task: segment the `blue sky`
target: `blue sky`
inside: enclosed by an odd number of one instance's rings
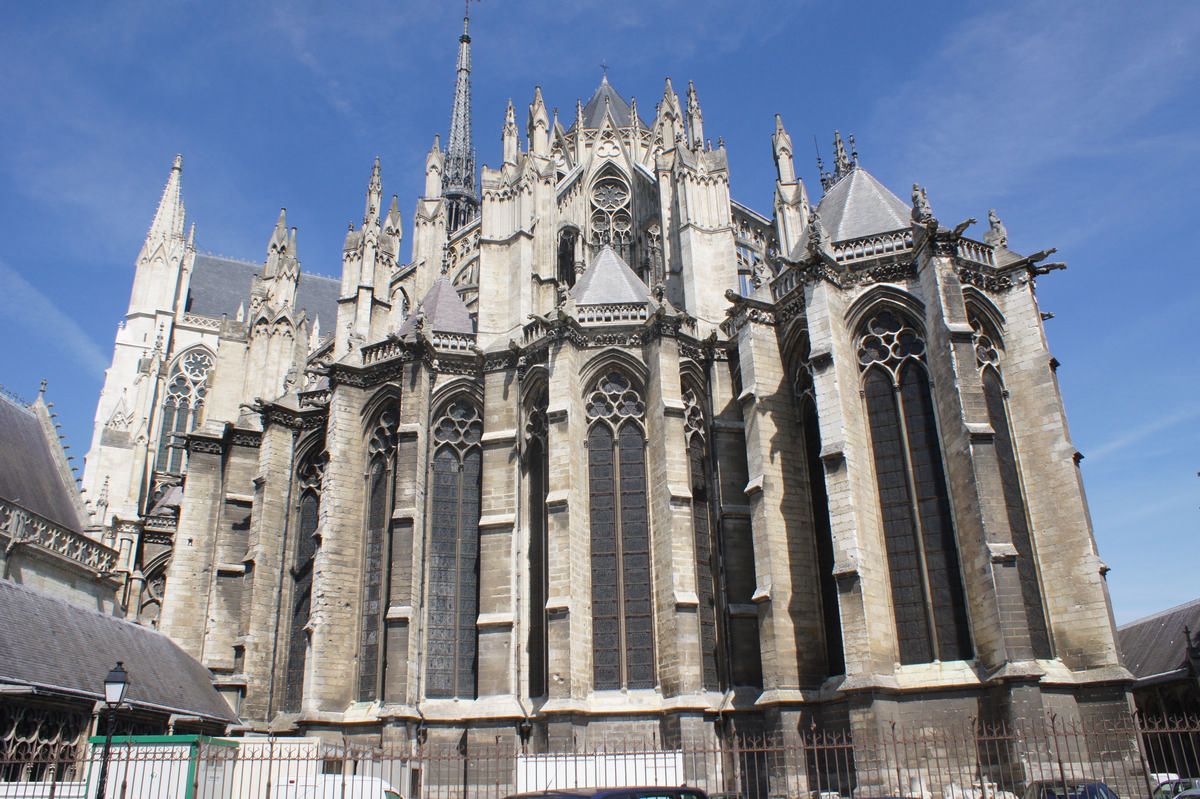
[[[769,216],[774,178],[770,139],[779,112],[797,146],[799,168],[815,201],[820,191],[809,143],[815,133],[828,165],[833,129],[855,134],[861,164],[903,198],[914,181],[926,186],[934,212],[950,224],[996,207],[1018,252],[1054,247],[1071,268],[1040,279],[1047,331],[1082,468],[1118,623],[1200,597],[1193,573],[1200,563],[1200,369],[1179,354],[1200,323],[1195,197],[1200,180],[1200,5],[1190,0],[895,3],[842,0],[719,2],[712,0],[487,0],[472,4],[474,128],[479,163],[498,164],[505,104],[512,97],[521,122],[536,85],[566,125],[600,81],[603,61],[616,88],[650,118],[668,75],[681,95],[693,79],[702,102],[706,136],[727,142],[734,199]],[[129,0],[10,4],[0,34],[0,336],[0,384],[32,400],[43,377],[78,465],[90,444],[95,403],[129,293],[133,266],[176,152],[184,154],[183,196],[201,250],[260,262],[280,208],[286,205],[305,272],[337,276],[346,225],[360,219],[372,160],[381,156],[385,194],[398,194],[409,222],[432,138],[448,128],[462,2]]]

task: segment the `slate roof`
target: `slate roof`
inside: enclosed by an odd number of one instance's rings
[[[912,227],[911,207],[888,189],[863,168],[857,166],[830,188],[817,206],[822,226],[833,243]],[[791,257],[795,259],[805,254],[808,238],[806,229]]]
[[[640,278],[610,246],[605,246],[597,257],[591,262],[575,284],[572,293],[577,305],[595,305],[645,303],[650,300],[650,293],[646,285]]]
[[[160,711],[198,716],[233,723],[238,718],[212,686],[210,672],[163,634],[125,620],[77,606],[0,579],[0,605],[5,611],[0,617],[0,683],[32,686],[40,692],[103,699],[103,679],[117,661],[123,662],[130,679],[127,697],[128,702]]]
[[[450,333],[475,334],[475,324],[468,309],[447,276],[442,276],[435,282],[421,302],[420,307],[425,315],[427,329]],[[415,328],[417,316],[415,309],[401,324],[397,334],[404,335]]]
[[[609,109],[615,123],[619,127],[626,127],[630,126],[632,111],[631,107],[610,84],[605,75],[600,85],[583,109],[583,129],[594,129],[599,128],[605,109],[605,100],[608,100]],[[644,129],[648,126],[638,116],[637,122],[638,126]]]
[[[219,319],[224,313],[234,319],[240,306],[248,307],[254,276],[261,274],[263,266],[259,264],[207,254],[196,254],[185,311],[192,314]],[[336,321],[338,296],[340,292],[340,279],[301,272],[295,304],[306,311],[309,319],[319,319],[323,328],[330,329]]]
[[[84,526],[74,498],[79,490],[75,485],[64,480],[51,447],[60,447],[57,441],[51,442],[34,409],[19,404],[0,393],[0,497],[71,531],[80,532]]]
[[[1132,672],[1139,682],[1150,683],[1183,678],[1188,674],[1186,627],[1195,637],[1200,631],[1200,598],[1193,601],[1121,626],[1117,630],[1118,645],[1124,665]]]

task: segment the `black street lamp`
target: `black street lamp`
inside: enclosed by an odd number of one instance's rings
[[[104,681],[105,697],[105,702],[108,708],[107,732],[96,795],[97,799],[104,799],[107,777],[108,765],[113,734],[113,725],[115,710],[123,701],[129,684],[128,674],[123,667],[123,662],[118,662],[114,668],[109,672]]]

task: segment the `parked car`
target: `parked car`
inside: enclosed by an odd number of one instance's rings
[[[1184,792],[1193,790],[1200,789],[1200,778],[1177,778],[1167,780],[1159,784],[1153,793],[1153,799],[1173,799]]]
[[[1175,795],[1175,799],[1200,799],[1200,787],[1185,790]]]
[[[1096,780],[1041,780],[1032,782],[1026,788],[1023,799],[1119,799],[1115,793],[1103,782]]]

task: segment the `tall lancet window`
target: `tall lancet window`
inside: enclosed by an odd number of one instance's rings
[[[388,577],[390,558],[390,525],[392,490],[398,432],[399,412],[394,406],[381,411],[368,444],[369,461],[366,479],[366,528],[365,532],[359,651],[359,674],[358,701],[373,701],[381,699],[386,659],[384,626],[388,603]]]
[[[309,638],[308,627],[310,618],[313,569],[318,543],[319,512],[323,478],[328,459],[321,444],[305,457],[297,471],[296,480],[299,495],[290,573],[293,582],[290,627],[286,665],[283,712],[297,712],[301,710],[305,669]]]
[[[838,590],[834,573],[835,561],[824,466],[820,456],[822,447],[811,359],[810,343],[806,333],[799,347],[793,388],[798,410],[799,424],[803,437],[805,462],[807,466],[818,568],[826,670],[827,676],[845,674],[845,664]]]
[[[929,380],[925,365],[926,344],[914,325],[891,310],[878,311],[860,330],[858,349],[877,480],[901,664],[971,659],[972,649],[967,610]]]
[[[546,503],[549,489],[548,434],[547,416],[548,392],[544,389],[536,392],[526,410],[524,463],[526,477],[529,525],[528,570],[529,579],[528,676],[529,697],[545,696],[548,692],[548,630],[546,607],[549,594],[548,553],[548,516]]]
[[[478,408],[470,401],[459,399],[446,406],[433,429],[432,442],[434,449],[430,484],[432,511],[429,546],[429,595],[426,646],[426,696],[436,698],[475,698],[476,692],[477,656],[477,628],[479,597],[479,531],[481,484],[481,443],[483,427]]]
[[[995,435],[995,448],[1013,545],[1018,553],[1016,564],[1023,606],[1029,630],[1032,655],[1037,658],[1051,658],[1052,652],[1042,598],[1035,551],[1026,506],[1018,456],[1009,421],[1007,405],[1008,392],[1004,387],[1001,370],[1004,350],[1002,341],[996,329],[987,318],[970,308],[969,319],[990,423]]]
[[[606,245],[611,245],[627,264],[632,262],[633,225],[630,187],[627,181],[615,169],[609,168],[593,186],[591,199],[590,236],[589,241],[594,253]]]
[[[207,379],[214,362],[213,354],[203,347],[194,347],[181,354],[172,365],[168,376],[160,426],[159,445],[155,470],[172,474],[183,474],[185,467],[185,453],[182,440],[175,440],[194,430],[200,419],[207,392]]]
[[[639,392],[622,372],[610,371],[596,383],[587,401],[590,520],[594,688],[598,690],[655,687],[653,618],[645,456],[644,403]]]
[[[708,427],[700,393],[693,387],[688,387],[683,394],[685,410],[685,437],[688,456],[692,511],[701,653],[702,683],[705,689],[717,691],[720,687],[719,669],[722,665],[718,645],[717,547],[713,535],[713,513],[708,442]]]

